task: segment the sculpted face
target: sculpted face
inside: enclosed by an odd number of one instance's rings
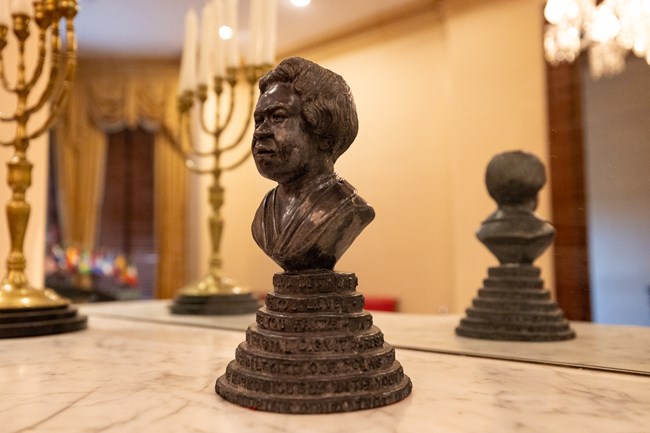
[[[320,159],[318,149],[319,144],[314,135],[308,132],[300,111],[300,98],[293,90],[289,84],[278,83],[271,86],[260,96],[254,113],[255,125],[252,147],[252,153],[258,170],[262,176],[282,184],[294,181],[299,179],[312,170]]]

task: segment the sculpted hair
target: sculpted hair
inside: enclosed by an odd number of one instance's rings
[[[543,187],[546,181],[545,167],[539,158],[532,153],[521,151],[511,151],[498,154],[492,158],[487,167],[485,177],[486,184],[489,194],[496,200],[499,205],[515,205],[522,204],[529,200],[534,200],[536,204],[538,191]]]
[[[341,76],[310,61],[297,57],[292,57],[284,60],[261,79],[259,83],[260,92],[264,93],[273,83],[289,83],[302,100],[302,115],[305,121],[315,135],[332,143],[332,153],[334,161],[349,148],[356,137],[358,130],[358,121],[355,104],[349,87]]]

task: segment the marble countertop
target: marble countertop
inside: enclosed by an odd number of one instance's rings
[[[461,315],[426,315],[378,312],[372,311],[374,322],[381,328],[388,342],[395,347],[422,351],[501,359],[631,373],[650,376],[650,328],[646,327],[604,325],[582,322],[570,322],[577,334],[577,339],[560,342],[504,342],[473,339],[456,336],[454,330],[461,319]],[[255,314],[224,316],[197,316],[173,315],[168,312],[169,300],[84,304],[80,310],[91,316],[123,318],[134,320],[195,326],[228,330],[244,330],[255,321]]]
[[[102,432],[106,433],[151,432],[218,432],[222,433],[299,432],[417,433],[434,431],[440,433],[483,433],[498,432],[647,433],[650,421],[650,379],[644,376],[398,349],[397,356],[414,383],[413,393],[404,401],[384,408],[334,415],[283,415],[252,411],[227,403],[214,393],[214,383],[234,356],[235,347],[245,338],[243,332],[103,317],[92,315],[86,331],[51,336],[0,340],[0,423],[3,433],[45,432],[50,433]]]

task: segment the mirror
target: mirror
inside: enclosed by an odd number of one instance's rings
[[[555,160],[564,156],[548,151],[545,63],[541,57],[543,1],[496,0],[472,2],[401,2],[397,13],[380,15],[344,34],[333,32],[318,44],[283,53],[307,56],[344,76],[353,90],[361,119],[360,135],[337,168],[377,210],[378,218],[343,259],[341,265],[360,274],[360,289],[368,296],[396,296],[400,311],[418,313],[460,313],[469,304],[493,259],[474,237],[474,231],[494,207],[483,186],[484,167],[495,152],[522,147],[548,160],[547,169],[554,171]],[[250,220],[263,195],[272,186],[259,178],[250,162],[226,178],[226,225],[223,243],[226,272],[261,293],[270,288],[270,275],[277,270],[250,240]],[[542,258],[543,275],[549,287],[558,287],[581,267],[597,287],[599,276],[593,272],[602,259],[596,249],[587,256],[557,244],[554,256]],[[207,249],[204,245],[206,184],[194,179],[190,201],[196,228],[186,249],[190,261],[199,265],[188,278],[201,275]],[[648,324],[650,301],[646,287],[650,282],[646,271],[631,271],[628,267],[635,260],[626,260],[615,268],[635,277],[635,281],[620,281],[614,286],[633,287],[636,294],[633,303],[617,307],[627,315],[631,304],[638,310],[636,324]],[[593,152],[589,146],[581,159],[587,164],[583,179],[587,210],[574,202],[572,207],[583,214],[585,236],[591,225],[600,223],[590,215],[600,212],[597,202],[589,199],[593,181],[611,179],[606,176],[593,178]],[[550,188],[565,188],[572,194],[574,188],[561,181],[547,187],[538,212],[562,229],[560,208],[552,209]],[[620,227],[635,228],[631,243],[649,243],[641,239],[648,230],[637,216],[637,224],[621,223]],[[569,288],[582,296],[573,319],[588,320],[584,305],[591,305],[586,291]],[[648,188],[616,178],[614,171],[611,185],[648,195]],[[554,273],[553,261],[565,256],[574,258],[564,274]],[[595,305],[593,317],[608,322],[619,321],[600,314]],[[646,250],[627,248],[638,262]],[[596,248],[600,241],[590,233],[589,248]],[[575,172],[574,160],[568,161],[569,172]],[[643,160],[635,147],[635,164]],[[622,171],[639,172],[637,179],[643,177],[641,169]],[[591,132],[580,131],[589,141]],[[570,238],[566,245],[572,248],[576,245]],[[280,27],[291,25],[280,18]],[[601,296],[592,291],[594,303]],[[645,99],[636,91],[634,98]]]

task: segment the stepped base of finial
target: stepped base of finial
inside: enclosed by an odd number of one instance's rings
[[[76,308],[69,305],[42,308],[4,309],[0,309],[0,338],[11,338],[37,336],[64,333],[82,330],[87,327],[87,317],[78,315]]]
[[[543,288],[543,281],[539,278],[540,272],[539,268],[529,265],[503,266],[489,268],[488,278],[484,280],[484,287],[480,289],[471,306],[466,311],[466,317],[462,319],[456,330],[456,334],[465,337],[494,340],[525,341],[559,341],[575,338],[575,333],[571,328],[562,311],[552,299],[549,291]]]
[[[298,274],[275,274],[274,279],[274,292],[267,295],[266,306],[258,310],[256,323],[248,327],[245,341],[240,344],[224,375],[216,381],[215,391],[227,401],[252,409],[282,413],[307,414],[345,412],[379,407],[400,401],[410,394],[412,385],[395,356],[395,350],[384,341],[383,334],[373,323],[371,314],[363,310],[363,296],[356,291],[357,280],[354,274],[323,271]]]

